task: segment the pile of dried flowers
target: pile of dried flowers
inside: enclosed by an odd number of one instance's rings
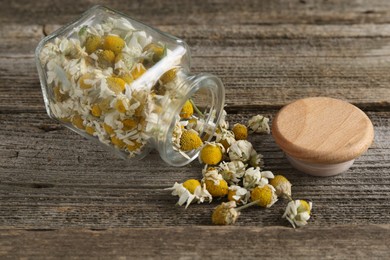
[[[220,225],[227,225],[234,224],[243,209],[256,205],[265,208],[270,208],[279,198],[288,199],[288,203],[283,217],[289,221],[294,228],[306,225],[311,213],[312,203],[304,200],[293,200],[291,196],[291,184],[286,177],[279,175],[274,176],[273,172],[264,170],[263,156],[256,151],[247,139],[249,133],[270,134],[269,119],[260,115],[253,116],[246,125],[237,123],[230,129],[226,118],[225,110],[223,116],[214,135],[214,141],[202,143],[191,134],[181,134],[180,143],[185,144],[183,148],[188,146],[192,148],[202,146],[199,156],[199,161],[205,165],[202,171],[202,180],[189,179],[181,183],[176,183],[170,188],[165,189],[172,191],[172,195],[180,197],[177,204],[186,208],[193,202],[201,203],[210,202],[215,198],[222,198],[227,197],[228,202],[223,202],[213,210],[211,219],[213,224]]]

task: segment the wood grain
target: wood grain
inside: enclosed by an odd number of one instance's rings
[[[390,225],[369,225],[367,226],[356,226],[352,229],[348,226],[337,226],[325,228],[311,228],[295,230],[289,228],[233,227],[212,227],[208,226],[186,227],[173,227],[133,229],[84,230],[73,229],[65,230],[1,230],[0,237],[0,257],[5,258],[12,256],[16,258],[39,258],[94,259],[98,258],[131,259],[143,259],[153,257],[160,259],[220,259],[227,256],[234,259],[256,259],[261,258],[284,259],[365,259],[379,259],[388,254],[390,247],[383,241],[390,240]]]
[[[324,1],[306,0],[190,1],[156,0],[112,1],[52,1],[0,0],[0,147],[0,259],[36,259],[71,258],[75,259],[104,258],[122,259],[165,258],[195,259],[228,257],[237,258],[315,259],[324,258],[387,259],[389,254],[390,192],[390,96],[390,1],[330,0]],[[34,49],[42,37],[77,17],[86,9],[97,3],[104,4],[185,40],[192,50],[192,71],[213,73],[222,79],[226,87],[226,103],[230,121],[244,123],[254,114],[263,114],[272,118],[283,105],[302,97],[324,96],[344,99],[364,110],[374,124],[375,138],[372,147],[344,174],[328,178],[311,177],[293,169],[270,135],[250,136],[255,148],[264,155],[267,170],[286,175],[293,184],[293,197],[313,200],[313,213],[308,226],[294,231],[282,217],[286,201],[279,201],[270,209],[251,208],[242,213],[235,227],[210,227],[210,211],[222,201],[199,205],[192,205],[186,210],[175,206],[177,199],[162,189],[190,178],[200,178],[201,166],[197,161],[179,169],[163,164],[156,151],[142,161],[124,161],[49,119],[45,112],[34,59]]]

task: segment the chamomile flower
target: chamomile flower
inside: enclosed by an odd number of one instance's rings
[[[251,191],[251,199],[254,203],[256,201],[259,206],[268,208],[272,206],[278,199],[277,198],[276,192],[274,187],[268,184],[262,186],[258,186]]]
[[[253,116],[248,122],[248,128],[249,128],[251,133],[269,134],[270,132],[269,122],[269,118],[265,117],[261,115],[255,115],[257,116]]]
[[[217,132],[215,133],[216,141],[217,142],[223,145],[225,149],[228,149],[236,140],[233,132],[229,130],[222,128],[217,134]]]
[[[228,150],[229,157],[231,161],[235,161],[238,160],[244,162],[248,162],[251,157],[251,155],[253,148],[252,144],[246,140],[239,140],[231,145]]]
[[[231,185],[230,187],[229,185],[228,196],[228,200],[230,201],[234,201],[237,203],[239,203],[246,204],[248,200],[250,197],[250,191],[240,186],[236,185]]]
[[[219,171],[214,168],[208,168],[204,173],[204,177],[202,180],[203,183],[205,183],[207,191],[214,197],[223,197],[227,195],[228,193],[228,186],[227,182],[223,179],[222,175],[217,172]]]
[[[307,224],[307,222],[310,218],[310,216],[312,208],[312,202],[308,202],[304,200],[294,200],[289,202],[283,215],[283,218],[286,218],[291,224],[294,228],[303,226]]]
[[[250,156],[249,163],[250,166],[255,167],[260,167],[260,168],[264,166],[263,155],[259,153],[257,153],[255,149],[252,149]]]
[[[236,208],[236,202],[234,201],[228,201],[230,202],[223,203],[215,208],[212,214],[212,223],[218,225],[230,225],[235,223],[240,214],[235,208]]]
[[[212,197],[208,191],[206,190],[204,185],[202,186],[200,182],[194,179],[190,179],[181,184],[176,182],[171,188],[167,188],[166,190],[172,190],[172,195],[177,196],[179,196],[179,200],[178,200],[177,204],[181,206],[186,203],[186,208],[194,201],[198,201],[198,203],[201,203],[205,201],[210,201],[211,203]]]
[[[245,172],[243,180],[243,186],[248,189],[251,189],[255,187],[260,185],[261,186],[265,185],[269,183],[269,179],[273,178],[274,176],[271,171],[260,171],[260,167],[249,167]]]
[[[213,142],[206,142],[199,154],[199,161],[202,163],[209,165],[215,165],[219,163],[222,160],[224,151],[225,151],[224,147],[221,144]]]
[[[243,176],[245,174],[246,166],[248,166],[241,161],[232,161],[230,162],[222,162],[219,164],[220,170],[221,168],[220,173],[226,181],[230,184],[237,184]]]
[[[192,130],[184,130],[182,133],[180,140],[180,149],[184,151],[190,151],[198,148],[202,146],[203,143],[201,139],[196,131],[191,129]]]
[[[236,140],[246,140],[248,136],[248,131],[246,126],[238,123],[234,125],[232,129],[233,132]]]
[[[223,129],[228,129],[229,127],[229,123],[226,119],[227,113],[224,109],[221,114],[219,123],[218,124],[218,128]]]
[[[288,180],[288,179],[281,175],[277,175],[272,179],[270,180],[270,184],[276,189],[276,193],[278,197],[283,197],[290,198],[291,196],[291,184]]]

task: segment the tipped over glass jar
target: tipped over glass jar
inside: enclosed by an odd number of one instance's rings
[[[190,56],[188,46],[181,40],[132,19],[116,11],[100,6],[94,6],[74,22],[61,28],[41,41],[36,50],[36,60],[46,108],[48,115],[72,130],[89,139],[96,141],[124,158],[143,158],[153,149],[157,149],[162,159],[170,165],[179,166],[187,164],[197,157],[202,144],[211,138],[223,113],[224,99],[224,86],[218,77],[208,74],[190,75]]]

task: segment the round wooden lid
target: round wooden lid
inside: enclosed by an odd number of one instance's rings
[[[370,120],[364,112],[350,103],[336,99],[324,97],[314,97],[301,99],[287,105],[280,110],[273,121],[272,128],[272,134],[276,142],[284,152],[297,159],[313,163],[330,164],[344,162],[354,159],[366,151],[373,141],[374,133],[373,126]]]

